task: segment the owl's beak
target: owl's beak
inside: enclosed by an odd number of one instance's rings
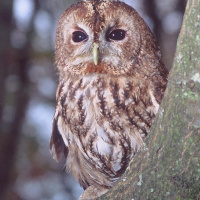
[[[96,43],[94,43],[93,48],[93,53],[92,51],[93,55],[93,60],[95,65],[99,64],[98,63],[98,51],[99,45]]]

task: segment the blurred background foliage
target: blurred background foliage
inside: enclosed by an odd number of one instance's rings
[[[5,200],[76,200],[82,191],[82,190],[73,178],[64,171],[64,160],[59,164],[54,161],[49,152],[49,140],[51,132],[51,125],[55,104],[55,95],[58,79],[57,73],[54,67],[54,42],[56,25],[59,17],[66,8],[77,1],[73,0],[50,0],[46,1],[42,0],[2,0],[0,3],[0,199]],[[164,61],[168,69],[171,68],[175,51],[177,38],[179,33],[186,4],[186,0],[123,0],[128,4],[132,5],[140,14],[148,24],[156,37],[162,51]]]

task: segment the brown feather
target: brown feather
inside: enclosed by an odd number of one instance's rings
[[[142,145],[147,135],[159,108],[167,83],[168,72],[162,61],[160,49],[147,25],[133,8],[119,1],[83,1],[67,9],[61,17],[59,21],[56,33],[55,55],[57,68],[60,76],[60,82],[57,92],[57,103],[50,146],[54,158],[58,161],[61,159],[62,152],[66,154],[66,165],[68,169],[74,176],[80,184],[86,190],[80,199],[93,199],[102,194],[109,188],[113,186],[118,179],[125,171],[131,159]],[[122,30],[125,34],[124,38],[117,40],[110,40],[108,37],[113,30]],[[72,36],[75,31],[79,31],[84,33],[86,38],[84,41],[74,42]],[[92,55],[94,43],[98,44],[98,64],[94,65]]]

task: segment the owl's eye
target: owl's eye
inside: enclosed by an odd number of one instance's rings
[[[122,40],[125,38],[126,33],[127,32],[121,29],[116,29],[112,31],[107,34],[106,38],[109,42],[109,40],[113,40],[117,41]]]
[[[80,31],[74,31],[72,34],[72,39],[73,41],[79,43],[77,42],[81,42],[87,39],[88,37],[84,32]]]

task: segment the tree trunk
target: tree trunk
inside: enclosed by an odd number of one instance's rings
[[[115,186],[106,194],[98,199],[148,200],[160,199],[171,200],[192,200],[200,198],[200,0],[188,0],[182,28],[179,36],[176,54],[172,70],[171,70],[167,89],[160,109],[152,128],[148,138],[146,139],[145,144],[131,162],[127,170]]]

